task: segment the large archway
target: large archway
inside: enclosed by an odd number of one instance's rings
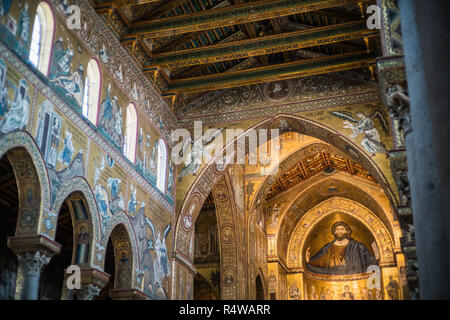
[[[29,133],[22,131],[13,131],[0,137],[0,158],[7,153],[16,176],[18,184],[20,207],[19,205],[18,222],[16,232],[16,236],[38,234],[43,231],[44,223],[44,213],[49,211],[51,206],[51,195],[49,178],[45,164],[38,147]],[[25,217],[25,221],[21,220]]]
[[[309,119],[298,116],[290,115],[278,115],[276,117],[262,121],[254,125],[222,149],[222,155],[229,146],[234,146],[239,140],[239,138],[245,136],[251,130],[279,128],[281,133],[289,132],[293,132],[314,137],[332,146],[338,150],[346,154],[348,158],[357,163],[368,172],[373,179],[379,184],[386,195],[390,204],[394,206],[396,202],[394,195],[382,171],[371,157],[360,147],[351,140],[335,130]],[[193,261],[192,252],[190,249],[190,244],[193,237],[192,231],[182,227],[182,222],[185,216],[191,216],[194,222],[201,208],[209,193],[218,185],[225,175],[227,171],[227,167],[221,167],[216,165],[216,161],[221,153],[217,152],[216,157],[203,167],[188,190],[180,208],[175,231],[175,251]],[[248,146],[244,146],[246,153],[248,153]],[[192,205],[193,201],[197,204]]]
[[[212,192],[203,206],[195,223],[194,248],[194,266],[197,272],[194,279],[193,296],[195,300],[215,300],[220,299],[220,276],[221,272],[220,249],[217,216],[214,198]]]
[[[342,153],[353,163],[357,164],[361,170],[366,171],[367,173],[380,188],[385,195],[387,200],[387,204],[391,209],[395,207],[397,202],[393,192],[382,171],[368,153],[354,142],[337,131],[312,120],[298,116],[290,115],[278,115],[276,117],[262,121],[254,125],[222,149],[222,153],[216,151],[216,157],[203,167],[188,190],[180,208],[175,233],[175,249],[180,256],[189,257],[193,261],[192,253],[189,248],[193,235],[191,230],[186,230],[182,228],[183,217],[187,215],[191,216],[195,220],[207,196],[220,182],[226,175],[227,170],[229,166],[219,166],[214,162],[219,159],[219,154],[225,154],[225,150],[229,147],[239,143],[239,138],[247,135],[250,130],[279,128],[281,134],[288,132],[292,132],[313,137],[321,141]],[[262,205],[255,196],[248,210],[258,212],[257,207]],[[396,219],[394,210],[389,210],[392,215],[391,221]],[[248,146],[244,145],[245,150],[248,154]],[[194,201],[197,203],[194,207],[190,204]],[[287,276],[285,271],[280,271],[284,274],[285,280]],[[242,281],[247,281],[246,277],[241,277]],[[283,290],[285,294],[287,290],[284,285]],[[275,179],[271,175],[266,176]],[[265,215],[265,211],[261,214]],[[258,189],[256,195],[260,190]]]
[[[130,293],[138,284],[136,281],[137,262],[138,258],[135,253],[135,246],[132,241],[132,237],[130,236],[131,226],[119,222],[112,226],[108,238],[107,236],[106,248],[104,258],[104,271],[109,274],[109,280],[105,287],[101,290],[97,299],[101,300],[118,299],[124,299],[124,293],[129,298]]]
[[[256,278],[255,283],[256,291],[256,295],[255,300],[265,300],[265,295],[263,283],[261,278],[259,274]]]
[[[60,253],[53,258],[43,271],[41,281],[41,299],[83,299],[78,295],[78,291],[70,289],[64,282],[67,277],[66,270],[70,265],[76,265],[81,268],[90,268],[92,253],[95,241],[95,228],[92,217],[91,209],[85,196],[85,190],[82,188],[77,188],[76,184],[71,186],[72,190],[68,195],[63,190],[59,195],[67,195],[62,202],[57,202],[58,213],[56,219],[56,227],[55,240],[62,245]],[[53,223],[52,219],[48,224]],[[82,191],[72,191],[77,189]]]
[[[392,293],[392,288],[396,288],[395,296],[399,299],[404,297],[404,293],[401,287],[401,270],[404,265],[402,253],[395,249],[394,241],[385,225],[376,215],[367,208],[356,202],[348,199],[337,197],[331,197],[306,212],[297,223],[290,238],[286,254],[287,258],[286,267],[289,272],[287,282],[290,287],[300,285],[301,299],[312,300],[379,300],[388,299]],[[326,263],[318,265],[317,263],[310,267],[310,258],[320,250],[327,250],[326,243],[332,241],[336,223],[344,224],[350,241],[357,241],[358,245],[371,259],[366,265],[355,260],[351,270],[339,272],[335,270]]]
[[[2,257],[0,260],[0,300],[11,300],[15,298],[16,282],[16,278],[18,267],[18,262],[16,256],[7,245],[7,238],[15,235],[19,208],[19,195],[15,175],[7,155],[4,155],[0,161],[0,235],[0,256]]]

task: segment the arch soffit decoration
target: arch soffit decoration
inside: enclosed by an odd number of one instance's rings
[[[344,157],[345,159],[349,159],[348,155],[330,144],[320,141],[321,142],[313,141],[303,145],[297,149],[288,154],[280,161],[280,165],[265,176],[257,188],[250,207],[253,209],[259,201],[263,199],[269,191],[273,183],[277,181],[283,174],[287,170],[289,170],[295,166],[301,160],[308,156],[311,156],[321,152],[329,153]],[[285,192],[292,188],[295,188],[295,185],[283,191],[281,192]],[[313,178],[316,174],[309,177],[306,180]],[[272,199],[268,199],[270,202]]]
[[[392,211],[388,211],[380,205],[376,198],[358,185],[353,183],[352,178],[337,174],[332,176],[317,176],[314,182],[308,181],[309,184],[303,190],[303,183],[295,187],[302,191],[286,205],[282,209],[279,213],[278,220],[278,224],[275,228],[275,239],[276,249],[279,256],[283,258],[283,241],[292,237],[295,227],[306,214],[316,206],[326,201],[331,197],[336,198],[337,195],[340,198],[355,202],[366,208],[383,223],[392,238],[396,247],[400,247],[399,237],[401,232],[398,223],[394,221],[394,216]],[[326,187],[331,185],[340,187],[336,194],[326,194],[321,191]],[[308,195],[308,194],[323,195],[312,199]],[[384,193],[380,192],[380,196],[385,197]]]
[[[114,246],[114,251],[116,255],[116,243],[118,239],[115,238],[114,233],[116,227],[121,226],[126,234],[126,236],[122,240],[128,241],[127,246],[132,256],[131,259],[131,273],[130,286],[133,288],[139,288],[140,284],[138,280],[140,267],[140,260],[135,233],[131,222],[127,214],[123,211],[115,215],[112,221],[104,232],[102,239],[102,245],[104,249],[99,254],[95,259],[96,265],[100,267],[104,271],[104,267],[106,255],[106,249],[108,241],[111,237],[112,242]],[[118,257],[115,256],[116,265]]]
[[[221,272],[221,285],[227,298],[238,298],[240,293],[237,279],[239,278],[240,271],[238,254],[240,246],[240,235],[239,221],[236,210],[234,206],[234,196],[229,176],[228,174],[217,175],[217,181],[212,187],[213,197],[215,205],[218,228],[218,233],[220,252],[220,269],[224,272]],[[193,264],[193,240],[195,228],[195,223],[201,211],[203,205],[202,196],[198,193],[194,193],[185,207],[188,208],[179,215],[176,223],[177,227],[176,233],[175,251],[181,254],[191,260]],[[233,274],[234,282],[231,284],[224,285],[224,276],[229,273]],[[229,253],[234,252],[232,256],[223,257],[225,252]]]
[[[53,239],[56,237],[56,225],[61,207],[65,200],[73,194],[77,192],[81,193],[85,201],[87,216],[88,214],[88,223],[92,234],[89,252],[89,264],[93,266],[95,257],[98,253],[99,248],[96,244],[101,243],[101,234],[100,217],[93,192],[85,178],[77,176],[66,181],[61,185],[52,207],[54,214],[47,214],[42,223],[43,224],[42,228],[47,235]],[[74,215],[71,211],[72,219],[74,222]]]
[[[31,231],[37,234],[42,233],[42,224],[44,213],[49,213],[51,202],[51,192],[49,178],[46,166],[41,153],[38,147],[32,137],[28,132],[20,130],[16,130],[6,134],[0,138],[0,158],[4,156],[9,151],[16,148],[24,148],[29,156],[31,161],[31,168],[35,170],[39,181],[40,195],[39,211],[30,213],[32,216],[30,221],[34,221],[28,226]],[[18,186],[21,182],[20,179],[16,179]]]
[[[383,173],[376,163],[354,142],[337,131],[313,120],[296,115],[282,114],[264,120],[251,126],[241,135],[237,137],[232,141],[224,146],[221,151],[225,151],[227,147],[235,145],[239,138],[245,135],[251,129],[255,130],[275,128],[280,126],[281,121],[285,121],[288,127],[285,131],[280,131],[280,133],[291,131],[311,136],[330,144],[349,155],[352,160],[359,163],[370,172],[370,173],[382,187],[393,206],[397,204],[395,197]],[[180,244],[186,241],[186,237],[190,238],[191,234],[186,234],[186,231],[183,232],[180,221],[182,216],[188,211],[192,201],[199,201],[194,211],[193,216],[197,216],[204,202],[221,175],[223,175],[229,165],[219,171],[215,163],[222,152],[217,152],[215,156],[203,167],[198,175],[189,188],[182,203],[177,219],[175,234],[175,249],[180,251],[188,256],[187,247]]]
[[[304,270],[304,266],[303,259],[305,247],[305,242],[309,234],[319,222],[331,214],[336,213],[343,213],[357,219],[369,229],[373,236],[380,252],[380,266],[394,266],[394,252],[390,251],[394,247],[392,237],[381,220],[372,213],[369,209],[354,201],[347,199],[338,197],[334,197],[322,202],[306,213],[299,221],[295,227],[293,234],[289,241],[286,254],[287,258],[287,267],[290,269]]]
[[[257,271],[255,277],[255,282],[258,276],[260,277],[263,288],[264,296],[267,298],[268,287],[266,282],[266,278],[262,269],[261,268],[257,268]]]

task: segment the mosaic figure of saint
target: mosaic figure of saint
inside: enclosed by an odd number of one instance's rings
[[[128,213],[135,215],[136,213],[136,208],[138,204],[138,202],[136,199],[136,197],[137,189],[132,186],[131,187],[131,199],[129,200],[127,208],[128,208]]]
[[[107,183],[108,187],[110,188],[111,196],[112,200],[113,200],[119,197],[119,184],[121,183],[121,179],[109,177]]]
[[[108,63],[109,59],[109,55],[106,49],[105,43],[103,41],[102,46],[103,47],[99,50],[99,54],[100,58],[104,63]]]
[[[116,134],[120,137],[123,133],[122,130],[123,124],[122,113],[122,109],[119,109],[119,112],[115,114],[115,130]]]
[[[80,229],[79,233],[77,236],[77,248],[76,259],[76,263],[87,263],[88,259],[89,251],[89,244],[91,239],[90,235],[87,231],[85,226],[81,226]]]
[[[354,300],[354,296],[352,292],[351,293],[350,288],[349,286],[345,286],[344,288],[344,292],[341,295],[342,300]]]
[[[0,89],[0,117],[4,116],[7,113],[8,109],[8,93],[7,88],[5,85],[4,87]]]
[[[57,8],[62,14],[66,16],[70,15],[71,11],[70,12],[69,7],[68,0],[61,0]]]
[[[172,163],[170,161],[169,168],[168,180],[167,189],[169,194],[172,194],[173,188],[173,171],[174,171]]]
[[[100,185],[97,185],[94,192],[95,198],[100,212],[103,218],[106,217],[108,209],[107,202],[107,201],[105,198]]]
[[[2,17],[8,14],[11,6],[12,0],[2,0],[2,2],[0,4],[0,17]]]
[[[106,92],[106,96],[104,100],[102,102],[101,108],[104,110],[102,118],[102,124],[104,125],[105,122],[110,122],[113,116],[112,104],[111,97],[111,85],[109,82],[107,88]]]
[[[74,150],[73,144],[72,141],[72,134],[68,131],[66,131],[65,134],[64,142],[64,146],[58,157],[58,162],[62,162],[63,167],[64,166],[68,166],[70,163],[72,158],[72,154]]]
[[[389,276],[389,282],[387,286],[386,285],[386,290],[391,301],[392,300],[399,300],[399,291],[400,287],[397,281],[393,279],[393,276]]]
[[[29,4],[25,1],[23,8],[20,13],[18,27],[18,40],[16,52],[17,52],[19,56],[26,59],[28,55],[28,48],[30,33],[30,20],[31,22],[30,16],[28,12]]]
[[[349,225],[341,221],[337,221],[332,227],[331,231],[335,239],[321,248],[316,254],[310,257],[310,247],[306,252],[306,264],[309,271],[320,274],[337,275],[347,275],[365,273],[370,266],[379,264],[374,256],[368,250],[365,245],[351,238],[352,231]]]

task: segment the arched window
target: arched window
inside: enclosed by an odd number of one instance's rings
[[[29,62],[33,65],[43,74],[47,76],[49,69],[51,51],[54,31],[54,18],[49,5],[45,2],[41,2],[37,7],[36,14],[34,21],[29,56]]]
[[[124,153],[129,160],[134,163],[135,159],[136,148],[137,130],[137,116],[136,111],[134,106],[131,102],[127,107],[126,120],[126,133],[125,140]]]
[[[164,193],[165,193],[166,184],[167,166],[167,148],[163,140],[164,139],[160,139],[158,145],[158,152],[157,173],[157,188]]]
[[[97,119],[98,107],[100,95],[100,89],[101,79],[100,70],[97,62],[95,59],[91,59],[88,63],[87,70],[84,87],[83,97],[82,114],[92,123],[96,126]]]

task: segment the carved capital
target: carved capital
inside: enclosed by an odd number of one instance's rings
[[[22,254],[18,254],[17,256],[20,268],[22,268],[23,274],[27,276],[28,275],[38,276],[39,277],[43,267],[47,265],[50,261],[51,257],[38,251],[36,252],[26,252]]]
[[[397,185],[399,193],[399,211],[402,210],[402,212],[407,214],[409,212],[405,208],[411,208],[411,198],[410,185],[408,175],[408,171],[406,154],[406,150],[402,149],[394,149],[389,152],[389,156],[391,163],[391,167],[394,179]]]
[[[405,136],[412,131],[411,125],[410,106],[410,102],[409,97],[407,93],[407,89],[398,84],[395,84],[388,87],[386,93],[386,97],[387,105],[389,109],[390,116],[394,119],[398,120],[400,125],[400,130],[403,134]]]
[[[80,290],[76,290],[74,294],[75,297],[77,297],[77,300],[93,300],[100,294],[101,288],[96,285],[92,284],[85,284],[87,285],[82,285]]]

